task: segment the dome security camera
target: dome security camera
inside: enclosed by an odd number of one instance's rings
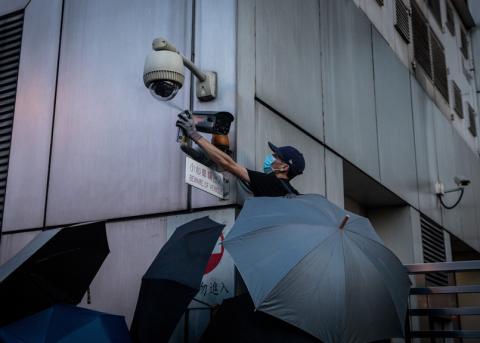
[[[436,182],[436,194],[439,199],[441,205],[446,209],[452,209],[456,207],[460,202],[463,196],[464,192],[464,188],[468,186],[472,181],[462,176],[455,176],[454,181],[458,188],[448,189],[450,190],[444,190],[443,182]],[[456,202],[452,205],[445,205],[443,198],[447,193],[453,193],[456,192],[461,192]]]
[[[155,38],[152,43],[153,51],[147,56],[144,67],[143,79],[145,85],[150,91],[154,97],[160,100],[165,101],[173,99],[183,84],[185,78],[184,73],[184,66],[191,70],[193,74],[197,77],[196,93],[200,101],[208,101],[213,100],[216,96],[216,72],[202,72],[189,60],[180,54],[173,45],[163,38]]]
[[[472,181],[466,178],[461,176],[455,176],[454,178],[454,182],[460,187],[464,187],[468,186],[471,182]]]

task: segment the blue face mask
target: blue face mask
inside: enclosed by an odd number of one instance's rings
[[[275,161],[276,160],[274,156],[271,154],[270,154],[266,156],[264,161],[263,166],[264,173],[269,174],[273,172],[272,165]]]

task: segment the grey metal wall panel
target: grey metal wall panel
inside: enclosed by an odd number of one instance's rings
[[[256,107],[257,116],[256,139],[256,170],[262,171],[264,155],[271,153],[267,143],[269,141],[278,146],[291,145],[297,148],[304,156],[306,163],[304,174],[298,176],[292,180],[292,185],[301,193],[316,193],[325,195],[325,162],[324,147],[272,112],[257,102]]]
[[[256,34],[256,93],[258,97],[275,108],[294,122],[307,130],[317,138],[323,141],[321,65],[319,0],[258,0],[256,4],[255,30]]]
[[[255,21],[255,0],[245,0],[237,2],[237,102],[236,125],[236,161],[249,168],[255,168],[255,124],[256,120],[255,105],[255,29],[254,25]],[[242,204],[248,195],[241,186],[241,184],[237,182],[237,202]]]
[[[477,232],[478,242],[476,247],[477,251],[480,251],[480,159],[474,159],[472,162],[472,183],[470,187],[473,187],[473,192],[475,196],[474,210],[476,215],[477,227]]]
[[[438,109],[430,99],[419,83],[413,78],[411,78],[412,107],[413,112],[415,139],[416,162],[418,182],[419,202],[419,207],[420,211],[438,223],[442,222],[440,205],[435,194],[435,184],[438,180],[437,157],[434,122],[434,116],[443,116]]]
[[[439,180],[445,185],[445,189],[450,189],[456,187],[453,179],[456,173],[455,158],[455,150],[453,134],[454,134],[453,128],[450,122],[442,115],[435,115],[434,120],[435,134],[437,150],[437,156]],[[461,239],[463,239],[460,214],[457,210],[447,210],[442,207],[442,221],[443,227],[453,234]],[[448,204],[452,204],[457,199],[458,195],[456,194],[447,194],[444,201]]]
[[[1,239],[0,250],[0,265],[2,265],[16,254],[28,244],[32,240],[41,232],[39,231],[29,231],[27,232],[23,232],[12,234],[2,235]]]
[[[53,112],[61,15],[61,0],[48,1],[32,0],[25,10],[24,26],[14,119],[9,166],[3,224],[3,230],[20,229],[41,227],[43,223],[51,134],[51,129]]]
[[[422,249],[421,240],[415,240],[416,236],[417,223],[414,221],[419,218],[418,212],[409,206],[394,207],[374,209],[370,209],[368,214],[370,220],[376,231],[382,239],[387,247],[392,250],[399,259],[404,263],[419,263],[423,262],[423,258],[420,252]]]
[[[343,167],[343,162],[342,158],[338,156],[326,149],[325,150],[325,157],[326,191],[326,197],[331,201],[339,206],[343,208],[344,206],[344,190]]]
[[[322,27],[323,72],[325,138],[325,142],[344,157],[353,163],[374,178],[379,179],[379,171],[377,133],[375,111],[372,55],[371,42],[371,25],[369,20],[355,5],[352,0],[338,0],[334,1],[323,1],[320,12]]]
[[[475,196],[475,188],[472,184],[465,188],[463,198],[457,207],[450,211],[456,211],[460,217],[463,240],[469,245],[474,248],[479,247],[478,226],[475,210],[476,205]],[[477,181],[478,183],[479,175],[474,176],[473,171],[474,166],[473,164],[474,160],[478,160],[474,153],[471,150],[460,135],[455,130],[454,132],[455,162],[456,170],[455,175],[464,177],[470,180]]]
[[[189,56],[191,26],[190,22],[191,2],[186,0],[132,2],[127,0],[87,1],[66,0],[65,5],[51,169],[47,214],[47,224],[53,224],[152,213],[186,208],[186,186],[184,182],[184,159],[175,141],[177,132],[175,128],[176,115],[180,109],[188,107],[189,91],[188,79],[173,101],[167,102],[157,102],[143,86],[142,75],[144,61],[151,48],[152,39],[159,36],[167,37],[183,54]]]
[[[208,102],[195,101],[194,108],[200,110],[217,110],[228,111],[234,115],[235,120],[239,120],[236,114],[236,0],[196,0],[196,16],[195,63],[203,70],[212,70],[217,72],[218,82],[218,95],[215,100]],[[229,176],[231,182],[229,200],[221,200],[203,191],[193,188],[192,193],[192,207],[201,207],[230,204],[236,202],[236,190],[234,177]],[[231,150],[235,146],[236,126],[234,122],[229,135]]]
[[[0,3],[0,16],[19,10],[20,10],[26,7],[29,1],[30,0],[2,0]]]
[[[109,313],[124,315],[129,326],[132,319],[138,297],[142,277],[164,244],[167,240],[166,227],[166,217],[114,222],[106,224],[110,252],[90,286],[91,304],[87,304],[86,295],[79,306]]]
[[[413,124],[410,89],[409,71],[404,66],[377,30],[373,29],[372,39],[373,45],[374,75],[376,110],[378,130],[378,143],[380,166],[380,176],[382,183],[404,199],[411,205],[418,208],[418,196]]]

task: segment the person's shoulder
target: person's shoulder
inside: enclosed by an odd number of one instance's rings
[[[270,179],[272,175],[270,174],[266,174],[262,172],[255,171],[253,170],[247,169],[248,174],[251,180],[254,179]]]

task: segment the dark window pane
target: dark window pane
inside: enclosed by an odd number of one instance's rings
[[[442,24],[441,17],[440,0],[428,0],[428,4],[431,11],[433,15],[437,22],[440,26],[441,28]]]
[[[469,103],[468,107],[469,115],[469,128],[468,128],[471,134],[475,137],[477,136],[476,117],[475,111],[474,110]]]
[[[453,9],[451,5],[447,2],[446,7],[446,25],[448,29],[452,35],[455,35],[455,31],[454,18]]]
[[[414,58],[427,74],[428,76],[432,77],[432,68],[430,56],[429,36],[429,32],[427,23],[419,8],[412,2],[412,30],[413,34],[414,54]]]
[[[461,48],[460,48],[463,55],[467,60],[469,58],[468,49],[468,45],[467,34],[463,28],[461,28]]]
[[[410,21],[407,7],[402,0],[396,0],[396,22],[395,27],[403,39],[408,43],[410,42]]]
[[[453,94],[454,100],[454,109],[457,114],[460,118],[464,118],[462,102],[462,98],[460,89],[454,81],[452,81]]]
[[[448,88],[447,71],[445,59],[444,49],[443,47],[432,31],[430,32],[432,52],[433,70],[433,75],[434,83],[437,88],[447,102],[449,102],[448,92]]]

